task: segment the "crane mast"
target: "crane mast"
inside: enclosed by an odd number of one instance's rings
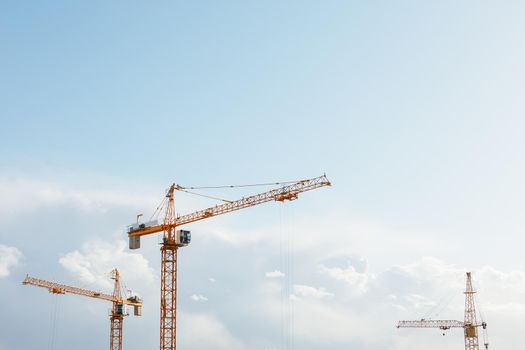
[[[122,336],[123,318],[128,315],[125,311],[124,305],[129,305],[133,307],[135,316],[141,316],[142,303],[141,299],[135,296],[132,296],[126,299],[122,295],[120,281],[120,275],[118,269],[113,269],[111,273],[111,277],[114,281],[114,289],[112,294],[108,294],[71,286],[33,277],[27,276],[22,283],[25,285],[30,285],[38,287],[47,288],[51,294],[74,294],[107,301],[112,302],[112,309],[110,317],[110,350],[122,350]]]
[[[164,232],[163,243],[161,247],[161,309],[160,349],[175,349],[176,345],[176,299],[177,251],[179,246],[174,238],[176,227],[174,209],[173,184],[168,193],[169,200],[163,227]]]
[[[481,327],[484,331],[488,325],[484,322],[478,323],[476,315],[476,311],[474,297],[475,292],[472,285],[472,277],[471,272],[467,272],[466,276],[465,301],[464,321],[452,320],[428,320],[424,319],[418,320],[403,320],[398,322],[397,328],[438,328],[442,330],[447,330],[453,328],[464,328],[464,334],[465,350],[479,350],[479,345],[478,328]],[[488,349],[488,341],[485,340],[484,345],[485,349]]]
[[[472,285],[472,281],[471,272],[467,272],[467,276],[465,294],[465,305],[464,324],[464,328],[465,350],[479,350],[479,341],[477,327],[479,326],[477,322],[476,315],[476,310],[475,306],[474,297],[475,292]],[[487,325],[481,325],[485,328]]]
[[[165,216],[161,225],[154,222],[134,224],[128,227],[128,235],[130,242],[130,249],[140,249],[140,237],[159,232],[163,232],[163,241],[161,247],[161,290],[160,313],[160,350],[176,350],[176,312],[177,298],[176,294],[177,282],[177,249],[188,245],[191,238],[189,231],[177,230],[178,227],[194,222],[272,201],[289,201],[297,199],[300,193],[331,185],[328,179],[325,175],[310,179],[298,181],[292,184],[258,194],[236,200],[181,216],[176,216],[174,209],[174,191],[186,188],[172,183],[166,195],[168,201],[165,211]]]

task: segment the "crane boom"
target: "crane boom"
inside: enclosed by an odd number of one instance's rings
[[[452,328],[464,328],[465,325],[463,321],[451,320],[427,320],[424,319],[420,320],[409,320],[411,321],[403,320],[398,322],[397,328],[437,328],[445,330]]]
[[[116,302],[121,304],[125,304],[135,306],[142,306],[142,302],[124,299],[122,300],[112,295],[95,291],[70,286],[49,281],[42,279],[31,277],[28,274],[22,283],[25,285],[31,285],[39,287],[47,288],[50,293],[59,294],[67,294],[65,293],[80,295],[112,302]]]
[[[235,211],[257,205],[272,201],[281,201],[297,199],[299,193],[305,192],[325,186],[331,185],[325,174],[318,177],[306,180],[299,181],[290,185],[247,197],[234,201],[201,210],[175,218],[175,226],[179,226]],[[165,223],[145,228],[131,226],[128,232],[128,237],[136,237],[166,231],[169,225]],[[175,190],[185,189],[183,187],[173,184],[168,192],[168,197]]]

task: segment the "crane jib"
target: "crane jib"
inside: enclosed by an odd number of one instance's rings
[[[242,209],[272,201],[279,201],[294,200],[298,198],[298,194],[304,192],[326,186],[332,186],[326,175],[311,179],[298,181],[298,182],[262,193],[243,198],[238,200],[211,207],[181,216],[175,217],[175,226],[179,226]],[[165,231],[169,227],[165,224],[157,224],[151,221],[146,223],[139,223],[128,226],[128,237],[137,237]],[[130,249],[137,249],[140,245],[139,239],[130,240]],[[137,248],[131,248],[132,246]]]

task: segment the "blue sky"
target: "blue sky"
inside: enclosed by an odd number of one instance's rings
[[[256,1],[134,2],[35,2],[5,1],[0,4],[0,170],[1,246],[0,287],[14,297],[13,306],[26,301],[17,297],[18,283],[26,272],[90,284],[71,266],[100,257],[113,249],[121,253],[94,269],[98,272],[115,263],[126,265],[130,257],[151,280],[144,288],[156,300],[154,277],[158,272],[158,255],[154,241],[137,253],[118,249],[124,226],[139,212],[150,213],[170,181],[190,185],[251,183],[312,177],[326,172],[335,186],[304,195],[284,216],[296,230],[295,284],[317,288],[316,301],[304,306],[311,314],[330,306],[347,312],[326,320],[351,324],[356,297],[363,306],[393,294],[402,299],[417,293],[432,299],[434,289],[389,291],[381,284],[396,267],[416,281],[427,278],[424,267],[432,266],[439,278],[472,269],[491,281],[522,281],[525,267],[521,260],[524,177],[525,52],[523,42],[525,5],[517,1],[494,2],[484,1],[368,1]],[[278,207],[267,206],[196,225],[193,245],[184,253],[201,271],[181,278],[182,293],[198,295],[197,286],[206,285],[206,304],[181,297],[181,307],[190,322],[212,322],[218,333],[231,335],[229,348],[281,349],[274,335],[280,324],[258,319],[253,323],[269,332],[255,336],[238,319],[243,313],[224,315],[229,293],[207,286],[210,275],[221,281],[221,272],[210,270],[213,262],[208,250],[218,245],[224,248],[213,253],[214,260],[239,254],[228,273],[247,282],[230,282],[237,287],[241,308],[271,286],[264,274],[283,267],[273,246],[265,247],[256,261],[248,264],[260,242],[241,238],[277,229],[282,215]],[[406,350],[431,342],[431,337],[400,339],[385,319],[385,336],[378,342],[341,336],[334,329],[325,331],[341,347],[371,350],[388,343]],[[0,335],[0,350],[16,350],[31,347],[18,344],[5,327]],[[157,321],[153,313],[145,320],[152,333],[136,344],[156,347]],[[307,350],[324,348],[304,336],[309,326],[298,323],[297,340]],[[178,207],[183,213],[211,203],[182,196]],[[392,318],[417,316],[417,307],[407,301],[399,315],[385,305]],[[321,250],[307,244],[314,230],[327,232]],[[503,300],[486,300],[493,310],[503,310]],[[95,315],[84,322],[96,334]],[[340,268],[346,277],[338,281],[331,269]],[[254,274],[234,269],[239,265],[252,266]],[[208,344],[184,343],[190,349],[198,350]],[[216,193],[232,199],[245,193]],[[508,323],[505,311],[492,317]],[[321,288],[332,295],[327,307]],[[69,256],[70,270],[58,261]],[[512,310],[522,310],[525,306],[516,301]],[[101,256],[89,256],[91,249],[100,251]],[[367,261],[363,270],[355,261]],[[24,298],[38,294],[30,289]]]

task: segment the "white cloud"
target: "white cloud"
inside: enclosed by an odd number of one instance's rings
[[[128,252],[125,240],[118,240],[110,242],[100,240],[96,240],[85,243],[80,250],[76,250],[68,253],[59,259],[59,263],[76,278],[84,283],[97,286],[108,290],[112,289],[112,284],[108,277],[108,273],[114,268],[118,268],[121,273],[123,281],[127,282],[129,287],[138,286],[151,283],[154,279],[154,273],[148,262],[141,254]]]
[[[406,295],[401,299],[410,305],[415,309],[428,309],[436,305],[436,302],[429,300],[428,297],[416,294],[408,294],[410,295]]]
[[[212,224],[203,223],[203,227],[207,227],[206,229],[202,230],[201,234],[203,238],[206,238],[212,240],[217,240],[231,245],[238,246],[247,246],[260,244],[263,241],[269,241],[264,237],[267,237],[267,230],[255,230],[249,234],[235,229],[227,228],[216,228],[217,224],[211,225]]]
[[[293,317],[294,323],[294,332],[297,338],[310,343],[319,345],[328,343],[333,344],[348,344],[355,340],[366,339],[374,333],[374,327],[368,328],[370,319],[357,314],[350,308],[341,305],[324,303],[317,298],[304,299],[302,298],[294,301],[294,313]]]
[[[268,232],[281,232],[282,228],[278,218],[263,226],[251,229],[247,232],[219,222],[212,223],[202,222],[200,237],[214,242],[219,241],[226,244],[239,247],[254,246],[261,248],[268,248],[278,252],[284,245],[290,248],[292,253],[303,253],[310,254],[318,258],[336,255],[347,255],[349,246],[355,251],[370,258],[380,257],[383,259],[395,252],[415,252],[424,251],[430,254],[444,250],[444,244],[438,234],[415,231],[398,231],[377,223],[353,217],[343,216],[326,218],[310,217],[298,219],[288,219],[287,224],[290,228],[285,230],[284,234],[269,239]],[[320,239],[319,232],[323,232]],[[361,272],[355,265],[357,272]]]
[[[325,274],[330,277],[336,280],[345,282],[351,286],[354,293],[359,295],[365,293],[368,288],[370,280],[374,278],[374,276],[365,272],[361,273],[356,271],[355,267],[349,266],[345,268],[339,267],[327,267],[321,263],[318,267],[320,273]]]
[[[220,321],[211,315],[180,312],[178,319],[178,340],[181,348],[192,350],[207,350],[211,349],[220,350],[248,350],[252,349],[231,334],[231,332]]]
[[[105,212],[112,207],[136,207],[138,203],[149,203],[153,208],[158,200],[147,195],[141,194],[132,194],[128,191],[119,191],[107,189],[95,188],[86,189],[78,186],[21,178],[5,178],[0,178],[0,192],[2,195],[0,198],[0,215],[5,216],[23,213],[35,210],[42,207],[57,206],[70,206],[85,211]],[[31,198],[30,202],[26,198]]]
[[[422,251],[431,253],[436,239],[432,234],[393,232],[386,227],[351,219],[326,220],[319,224],[299,222],[294,228],[302,233],[293,242],[293,252],[300,262],[293,275],[308,285],[294,285],[291,298],[285,301],[293,303],[296,340],[313,344],[309,349],[321,349],[325,343],[336,344],[335,348],[380,349],[389,347],[395,350],[416,350],[426,344],[429,350],[439,349],[441,337],[415,330],[411,333],[394,329],[397,319],[417,319],[433,308],[441,312],[433,317],[462,319],[465,269],[428,256],[417,261],[413,256]],[[234,287],[241,300],[248,300],[247,291],[253,293],[253,283],[262,283],[253,307],[261,317],[255,321],[260,323],[277,322],[282,316],[283,290],[279,278],[286,276],[282,271],[274,270],[275,261],[266,260],[268,252],[276,254],[283,239],[268,239],[268,232],[278,232],[277,219],[275,225],[265,226],[249,232],[232,229],[216,229],[216,223],[202,224],[203,243],[227,242],[226,249],[236,249],[240,246],[257,245],[257,251],[261,250],[261,256],[253,266],[248,258],[239,255],[238,265],[260,268],[245,290],[239,281]],[[142,255],[128,250],[125,241],[89,241],[80,248],[63,255],[60,260],[65,269],[88,286],[94,285],[109,291],[113,287],[107,273],[114,267],[121,269],[124,282],[142,292],[143,283],[150,283],[146,300],[158,303],[158,284],[147,261]],[[474,280],[495,343],[500,347],[510,346],[510,339],[518,339],[520,330],[516,326],[525,316],[525,302],[521,301],[525,290],[525,271],[503,271],[490,267],[479,267],[474,272]],[[103,212],[113,206],[133,206],[144,201],[111,191],[83,190],[60,184],[17,181],[11,182],[0,179],[0,192],[9,194],[10,198],[24,198],[34,192],[35,203],[15,199],[16,212],[64,205],[87,211]],[[211,315],[183,314],[179,321],[179,340],[189,350],[210,349],[248,349],[253,340],[255,349],[274,348],[275,340],[270,334],[261,335],[262,342],[258,343],[243,333],[235,334],[239,329],[233,322],[227,327]],[[197,276],[199,280],[211,283],[228,280],[234,271],[208,270]],[[222,311],[219,299],[221,295],[192,294],[186,301],[206,302],[206,308]],[[5,264],[3,251],[0,245],[0,277],[4,277],[19,261],[22,254]],[[412,262],[395,265],[384,254],[403,254],[403,260]],[[202,336],[202,327],[208,327],[216,342]],[[9,210],[10,199],[0,198],[0,208]],[[350,255],[356,251],[370,259],[375,270],[370,269],[366,258]],[[439,301],[446,294],[456,298],[449,304]],[[461,345],[461,333],[456,333],[457,345]],[[158,307],[152,307],[151,315],[158,311]],[[267,278],[262,281],[260,277],[263,273]],[[318,237],[322,227],[323,238]]]
[[[417,330],[398,330],[394,328],[399,319],[419,319],[428,316],[435,319],[462,319],[464,308],[465,269],[439,260],[432,257],[425,257],[420,260],[409,264],[394,266],[375,274],[363,272],[368,275],[367,289],[349,299],[346,291],[354,288],[353,279],[348,279],[345,269],[341,268],[335,276],[329,276],[333,282],[328,289],[297,285],[293,287],[296,298],[292,298],[293,308],[294,331],[298,340],[314,344],[313,349],[327,342],[333,344],[359,344],[355,348],[370,349],[384,348],[388,343],[390,348],[398,350],[417,350],[424,344],[429,349],[436,350],[455,343],[462,344],[461,332],[450,331],[450,337],[442,339],[439,332],[428,332]],[[517,338],[521,331],[518,327],[512,326],[525,316],[525,302],[521,299],[525,291],[525,271],[502,272],[491,267],[484,267],[473,270],[473,282],[477,292],[477,307],[484,312],[484,320],[488,322],[492,343],[509,346],[513,343],[507,339]],[[275,288],[275,282],[266,281],[260,291],[266,298],[266,302],[260,305],[260,312],[276,322],[282,318],[282,300],[281,289]],[[341,292],[330,293],[339,286]]]
[[[208,301],[208,298],[200,294],[195,294],[191,295],[191,297],[192,300],[197,302],[202,301]]]
[[[311,297],[320,299],[328,297],[332,297],[335,295],[332,293],[327,292],[325,288],[317,288],[305,285],[297,285],[297,284],[293,286],[293,290],[296,296],[305,297]]]
[[[22,253],[18,248],[4,245],[0,245],[0,278],[7,277],[10,273],[10,269],[15,266],[20,262],[23,257]]]
[[[274,271],[264,273],[267,278],[280,278],[285,276],[286,275],[282,272],[278,270],[274,270]]]

